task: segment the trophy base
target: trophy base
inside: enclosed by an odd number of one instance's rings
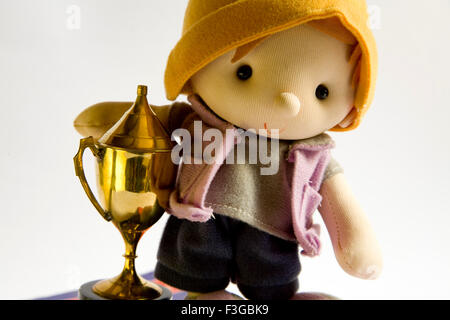
[[[81,300],[112,300],[114,299],[109,299],[101,296],[95,293],[93,289],[94,287],[99,281],[97,280],[98,281],[93,281],[83,284],[80,288],[78,294],[78,298]],[[141,297],[140,300],[171,300],[172,296],[172,294],[170,290],[162,286],[158,285],[154,283],[151,283],[152,286],[155,286],[161,289],[161,293],[159,297],[154,298],[154,297],[151,298]]]

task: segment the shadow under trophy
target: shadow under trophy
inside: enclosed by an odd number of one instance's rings
[[[168,134],[147,101],[147,86],[139,86],[137,99],[132,106],[112,128],[97,141],[92,137],[81,139],[78,152],[74,158],[75,170],[88,197],[94,206],[106,221],[111,221],[120,232],[125,243],[125,265],[121,274],[114,278],[100,281],[93,281],[82,285],[79,291],[79,298],[85,300],[99,300],[103,299],[122,300],[159,300],[170,299],[172,295],[168,289],[146,280],[137,274],[135,267],[136,250],[138,242],[145,232],[160,219],[165,210],[160,206],[161,199],[167,199],[176,174],[174,165],[171,160],[171,152],[173,144]],[[99,200],[94,195],[85,177],[83,166],[83,154],[87,147],[91,150],[96,159],[96,172]]]

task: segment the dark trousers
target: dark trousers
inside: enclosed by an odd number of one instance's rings
[[[158,261],[155,271],[155,277],[170,285],[186,291],[205,293],[226,289],[230,281],[235,282],[244,296],[249,299],[265,300],[288,299],[298,291],[298,278],[301,268],[299,257],[299,249],[296,243],[281,239],[259,230],[245,223],[219,214],[215,214],[216,219],[212,219],[205,223],[198,223],[179,219],[173,216],[169,218],[162,237],[158,253]]]

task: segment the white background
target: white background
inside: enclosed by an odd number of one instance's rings
[[[80,138],[73,128],[72,121],[84,108],[101,101],[126,101],[134,99],[137,83],[150,85],[149,101],[154,104],[166,104],[163,76],[167,56],[180,35],[186,0],[153,1],[143,0],[120,1],[116,0],[0,0],[0,71],[1,145],[0,168],[0,299],[29,299],[75,290],[84,282],[117,274],[121,270],[123,245],[119,233],[99,216],[89,202],[75,176],[72,161]],[[345,168],[347,177],[373,223],[384,251],[385,269],[379,280],[369,282],[350,277],[341,270],[335,260],[327,234],[323,233],[324,251],[321,257],[313,259],[303,258],[303,271],[300,278],[302,290],[327,292],[345,299],[450,299],[450,153],[448,128],[450,119],[449,57],[450,5],[449,0],[368,0],[381,11],[374,24],[380,55],[380,71],[376,99],[361,128],[351,133],[333,134],[338,146],[334,155]],[[140,273],[153,270],[158,243],[166,219],[162,219],[143,239],[139,246],[137,266]],[[67,10],[73,4],[81,9],[80,28],[76,30]]]

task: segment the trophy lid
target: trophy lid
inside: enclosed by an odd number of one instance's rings
[[[173,144],[168,133],[148,103],[147,98],[147,86],[139,85],[137,92],[137,97],[135,102],[129,110],[125,112],[121,119],[97,141],[104,146],[123,149],[132,152],[142,153],[153,152],[166,152],[171,151]]]

